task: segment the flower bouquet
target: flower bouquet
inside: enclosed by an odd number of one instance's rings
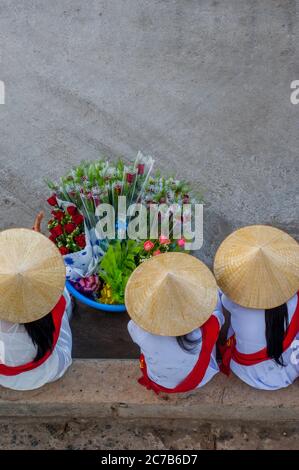
[[[63,256],[67,269],[68,288],[77,297],[95,308],[118,311],[124,310],[124,294],[127,281],[131,273],[140,263],[149,258],[170,251],[184,250],[186,240],[182,237],[174,237],[176,226],[181,224],[182,218],[181,207],[185,204],[201,200],[201,196],[192,196],[191,189],[188,184],[172,177],[168,178],[162,177],[159,173],[153,174],[154,160],[150,157],[145,157],[139,152],[134,162],[126,163],[120,159],[117,163],[101,160],[89,163],[85,162],[74,168],[57,183],[47,182],[49,187],[53,192],[48,201],[52,208],[52,218],[48,224],[51,239],[58,247]],[[134,216],[128,209],[124,216],[122,206],[124,199],[129,207],[142,207],[143,219],[138,224],[143,226],[141,232],[132,239],[128,235]],[[161,212],[153,220],[152,209],[162,205],[171,224],[166,236],[158,232],[152,237],[153,224],[162,231]],[[104,214],[111,207],[112,213],[107,223],[113,230],[113,235],[108,235],[103,229]]]

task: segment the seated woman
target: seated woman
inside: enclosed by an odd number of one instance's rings
[[[231,370],[242,380],[257,389],[274,390],[289,386],[299,375],[299,356],[296,352],[299,336],[299,303],[298,299],[299,279],[299,245],[295,240],[281,230],[267,226],[249,226],[238,230],[230,235],[220,246],[215,257],[214,270],[217,282],[223,293],[222,304],[230,314],[231,324],[228,342],[223,349],[223,363],[221,368],[227,375]]]
[[[57,380],[66,372],[72,361],[71,357],[72,339],[68,317],[71,311],[70,298],[64,289],[65,283],[65,270],[64,263],[59,251],[53,243],[37,231],[19,228],[7,230],[0,232],[0,385],[17,390],[29,390],[38,388],[49,382]]]
[[[127,310],[131,320],[128,325],[129,332],[133,340],[141,349],[141,368],[144,376],[138,382],[154,392],[177,393],[188,392],[206,384],[219,370],[216,360],[216,343],[224,318],[222,313],[215,280],[209,269],[198,259],[189,255],[181,253],[168,253],[159,255],[143,263],[134,271],[129,280],[126,288],[125,299]]]

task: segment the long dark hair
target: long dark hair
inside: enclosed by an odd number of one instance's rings
[[[29,323],[25,323],[24,326],[33,343],[37,348],[37,354],[33,361],[37,361],[43,357],[49,350],[52,351],[53,345],[53,337],[55,328],[51,312],[44,317],[38,320]]]
[[[267,351],[269,358],[273,358],[278,365],[285,366],[282,359],[283,345],[283,341],[286,330],[288,326],[288,311],[286,303],[277,307],[270,309],[265,310],[266,337],[267,347]]]
[[[202,340],[202,338],[191,340],[188,336],[190,335],[189,334],[185,335],[176,337],[176,339],[179,345],[185,352],[190,352],[188,353],[194,354],[198,346]]]

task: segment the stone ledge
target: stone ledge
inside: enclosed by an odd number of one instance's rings
[[[211,420],[264,421],[299,421],[299,381],[286,389],[271,392],[265,391],[258,391],[246,385],[233,376],[229,379],[219,373],[208,385],[188,396],[174,395],[163,397],[157,397],[154,393],[143,388],[136,382],[140,374],[137,360],[76,359],[67,373],[61,380],[34,391],[18,392],[0,387],[0,419],[9,417],[22,418],[88,418],[98,419],[113,417],[128,419],[144,419],[142,418]]]

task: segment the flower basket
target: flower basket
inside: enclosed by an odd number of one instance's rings
[[[201,201],[199,195],[195,196],[188,184],[172,177],[168,178],[152,173],[154,161],[151,157],[145,157],[139,152],[134,162],[127,164],[121,160],[115,163],[102,160],[82,164],[72,170],[57,183],[47,182],[53,193],[48,201],[52,208],[52,218],[48,224],[51,240],[56,244],[64,258],[67,269],[67,287],[69,292],[80,301],[98,310],[117,312],[125,311],[124,296],[126,284],[131,274],[140,263],[149,258],[170,251],[185,251],[185,242],[189,237],[176,237],[176,227],[181,226],[184,218],[190,218],[190,214],[186,214],[182,210],[183,206]],[[146,227],[146,231],[136,237],[129,236],[131,226],[135,227],[135,217],[128,209],[123,217],[122,206],[123,199],[127,201],[129,208],[142,205],[144,218],[136,226]],[[161,231],[152,236],[152,209],[165,206],[166,216],[171,219],[171,230],[166,233],[162,231],[161,221],[164,215],[158,214],[155,223]],[[104,216],[100,211],[107,212],[107,206],[112,209],[113,215],[108,224],[113,231],[112,236],[106,234],[101,223]]]
[[[76,299],[82,303],[98,310],[100,310],[108,312],[116,312],[114,313],[121,312],[125,312],[126,308],[124,304],[116,304],[118,305],[110,304],[100,303],[86,296],[81,293],[73,286],[71,282],[67,281],[66,284],[67,289],[71,295],[73,295]]]

